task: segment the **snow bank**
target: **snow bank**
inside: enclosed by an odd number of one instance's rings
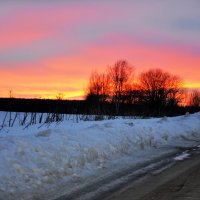
[[[26,128],[18,126],[10,127],[5,127],[0,133],[0,180],[0,199],[40,199],[41,195],[47,190],[52,191],[60,183],[68,185],[70,191],[70,185],[77,184],[84,181],[84,178],[99,174],[102,170],[109,171],[116,163],[118,167],[136,162],[145,155],[149,156],[149,152],[158,152],[167,147],[169,149],[178,146],[188,145],[188,142],[200,141],[200,113],[195,114],[169,118],[135,119],[121,119],[98,121],[91,121],[75,123],[69,121],[65,121],[59,124],[53,123],[47,128],[44,126],[39,129],[37,125]],[[1,116],[5,115],[1,113]]]

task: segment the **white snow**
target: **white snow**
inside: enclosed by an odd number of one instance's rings
[[[175,147],[194,145],[194,143],[200,143],[200,113],[176,117],[169,117],[144,119],[125,119],[121,118],[109,120],[97,121],[80,121],[76,124],[76,120],[70,120],[70,116],[66,117],[68,119],[60,123],[53,123],[46,125],[37,124],[29,126],[26,124],[20,127],[18,121],[23,118],[18,115],[16,123],[11,127],[8,126],[9,122],[8,118],[5,119],[5,112],[0,112],[0,126],[2,122],[3,127],[0,132],[0,199],[43,199],[47,192],[51,194],[59,187],[65,185],[65,188],[69,191],[74,187],[85,183],[86,181],[117,169],[123,168],[128,165],[151,159],[166,152],[172,151]],[[185,158],[186,154],[176,159],[176,160]],[[16,113],[12,113],[12,120]]]
[[[184,160],[190,156],[190,154],[185,152],[183,152],[183,153],[173,158],[175,159],[173,160],[180,161]]]

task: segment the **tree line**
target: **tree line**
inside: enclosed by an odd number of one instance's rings
[[[99,114],[104,114],[110,112],[116,115],[123,114],[125,111],[127,115],[129,113],[141,112],[141,114],[154,116],[157,115],[162,115],[166,114],[170,112],[174,112],[178,111],[182,101],[184,95],[183,82],[182,78],[178,76],[162,70],[158,68],[150,69],[142,72],[135,78],[135,68],[131,65],[125,60],[119,60],[112,65],[107,67],[106,71],[102,73],[96,71],[92,72],[86,90],[86,101],[90,107],[92,113]],[[196,105],[194,106],[200,106],[200,95],[194,92],[192,97],[190,101]]]
[[[100,73],[96,71],[91,73],[85,93],[85,100],[64,100],[62,92],[57,95],[55,100],[35,99],[15,99],[11,90],[10,93],[9,98],[0,98],[0,110],[5,111],[28,112],[37,112],[58,113],[95,115],[99,116],[106,115],[113,116],[117,115],[146,116],[162,116],[166,115],[168,116],[181,115],[187,112],[195,112],[200,111],[200,91],[195,90],[187,94],[185,89],[183,87],[183,81],[181,77],[177,76],[158,68],[149,69],[140,73],[140,74],[136,76],[135,69],[132,65],[125,60],[119,60],[113,64],[107,67],[105,71]]]

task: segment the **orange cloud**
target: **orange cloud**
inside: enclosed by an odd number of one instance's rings
[[[180,75],[185,80],[185,87],[193,88],[194,87],[200,87],[199,72],[200,58],[187,51],[187,49],[183,49],[169,45],[165,46],[156,46],[152,44],[144,44],[135,40],[128,40],[124,37],[114,38],[112,35],[112,42],[109,44],[91,44],[86,47],[83,47],[78,54],[70,56],[57,56],[39,60],[31,64],[29,62],[20,64],[20,67],[16,68],[9,66],[1,69],[2,79],[0,80],[1,90],[1,96],[8,96],[9,90],[13,90],[14,94],[18,97],[31,97],[54,98],[60,92],[64,93],[66,99],[67,98],[84,95],[84,91],[91,72],[95,69],[104,72],[108,64],[112,64],[119,59],[125,59],[135,66],[137,75],[140,72],[149,68],[161,68],[174,74]]]

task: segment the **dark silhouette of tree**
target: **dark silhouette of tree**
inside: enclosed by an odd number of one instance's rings
[[[110,83],[108,74],[102,73],[93,72],[90,77],[86,92],[86,102],[91,105],[92,110],[95,110],[98,115],[104,109],[104,105],[107,100],[108,100],[110,91]]]
[[[14,95],[12,90],[10,90],[9,93],[9,98],[14,98]]]
[[[142,100],[145,102],[154,109],[166,106],[173,106],[178,105],[181,96],[180,95],[182,83],[181,79],[177,76],[175,76],[167,72],[165,72],[160,69],[151,69],[147,71],[140,74],[139,79],[139,83],[140,89],[142,92]]]
[[[109,77],[107,74],[103,73],[101,73],[93,72],[90,77],[89,82],[86,93],[87,96],[95,96],[95,99],[100,102],[105,102],[107,99],[109,95],[110,88]]]
[[[60,92],[56,95],[56,99],[59,100],[63,100],[64,98],[64,94]]]
[[[133,79],[133,67],[125,60],[118,60],[113,66],[109,66],[108,69],[108,74],[110,78],[111,88],[112,96],[112,100],[115,105],[116,113],[117,115],[119,112],[120,103],[123,102],[123,97],[126,91],[127,86],[130,85]]]
[[[139,100],[139,97],[141,92],[138,90],[137,85],[132,83],[133,84],[127,84],[124,89],[122,97],[122,103],[129,104],[129,105],[134,104],[138,104]]]
[[[184,90],[182,86],[182,79],[175,75],[169,73],[160,69],[150,69],[139,74],[138,81],[134,82],[133,76],[134,68],[125,60],[120,60],[108,67],[106,73],[101,73],[93,72],[90,77],[86,92],[86,100],[85,105],[88,114],[99,114],[120,115],[132,114],[148,116],[155,116],[172,115],[175,113],[179,113],[184,111],[178,108],[184,105],[180,103],[184,100]]]
[[[190,100],[189,105],[195,107],[196,107],[200,106],[200,92],[197,90],[193,90],[190,95]]]

